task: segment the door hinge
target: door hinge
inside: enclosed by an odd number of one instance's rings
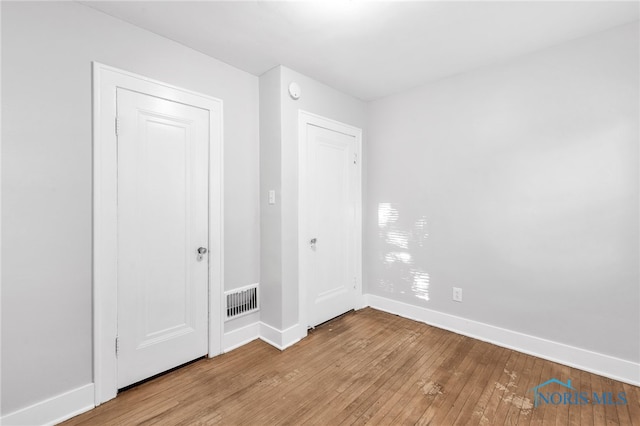
[[[115,341],[115,351],[116,357],[118,356],[119,352],[119,340],[118,336],[116,336]]]
[[[115,117],[115,135],[118,136],[119,136],[120,130],[120,121],[118,117]]]
[[[354,153],[354,157],[353,162],[354,166],[356,163],[357,165],[358,155],[357,153]]]
[[[353,280],[353,288],[356,289],[357,289],[357,277],[354,277]]]

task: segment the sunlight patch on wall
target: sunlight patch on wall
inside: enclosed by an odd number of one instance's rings
[[[404,249],[408,249],[408,243],[409,237],[408,233],[400,232],[391,230],[386,233],[386,242],[389,244],[394,245],[400,248]]]
[[[415,222],[413,230],[413,234],[414,240],[419,247],[423,247],[424,243],[428,236],[427,229],[427,221],[424,215]]]
[[[412,263],[412,258],[410,253],[404,252],[390,252],[385,255],[385,262],[389,264],[396,262],[401,262],[408,265]]]
[[[403,225],[400,215],[399,209],[391,203],[378,203],[378,222],[379,234],[382,246],[381,257],[384,269],[379,282],[379,288],[385,292],[403,294],[410,294],[422,300],[429,301],[430,276],[415,260],[414,252],[423,247],[428,236],[427,229],[427,221],[424,215],[415,220]]]
[[[413,278],[412,290],[414,295],[418,298],[428,301],[429,299],[429,289],[430,279],[429,274],[421,270],[414,270],[416,269],[410,271]]]
[[[392,207],[391,203],[380,203],[378,209],[378,225],[380,229],[386,228],[388,225],[397,221],[398,213],[396,209]]]

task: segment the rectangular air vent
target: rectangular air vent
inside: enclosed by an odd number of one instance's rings
[[[226,320],[233,319],[259,310],[258,288],[258,284],[255,284],[225,292],[226,306]]]

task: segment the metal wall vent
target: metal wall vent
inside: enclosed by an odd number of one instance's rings
[[[226,306],[226,320],[232,319],[255,312],[259,310],[258,283],[245,287],[225,292]]]

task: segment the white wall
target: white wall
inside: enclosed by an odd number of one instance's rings
[[[3,268],[2,286],[2,415],[92,382],[91,181],[92,142],[91,137],[91,61],[97,61],[219,98],[224,102],[225,162],[225,288],[230,289],[259,281],[259,209],[258,78],[173,42],[110,17],[80,4],[69,2],[20,3],[2,2],[2,141]]]
[[[281,135],[282,131],[281,118],[281,67],[276,67],[260,76],[260,170],[261,258],[261,269],[260,273],[261,281],[261,320],[277,329],[282,329],[282,203],[281,183]],[[276,201],[273,205],[268,204],[268,190],[276,191]]]
[[[366,122],[366,107],[365,103],[283,66],[279,66],[261,77],[261,173],[262,227],[264,236],[263,247],[264,258],[262,264],[262,279],[272,284],[272,290],[262,289],[265,299],[278,304],[268,308],[275,318],[263,311],[262,321],[278,329],[283,330],[298,324],[298,123],[298,113],[300,109],[355,126],[363,129]],[[288,86],[293,80],[301,86],[301,97],[296,101],[288,95]],[[267,192],[270,188],[276,190],[277,206],[267,206]],[[274,128],[271,119],[279,118],[279,128]]]
[[[640,325],[638,200],[639,86],[638,24],[632,24],[576,40],[504,63],[460,75],[370,103],[368,121],[366,222],[364,252],[366,279],[369,293],[635,362],[640,362]],[[452,302],[453,286],[463,288],[463,303]]]

